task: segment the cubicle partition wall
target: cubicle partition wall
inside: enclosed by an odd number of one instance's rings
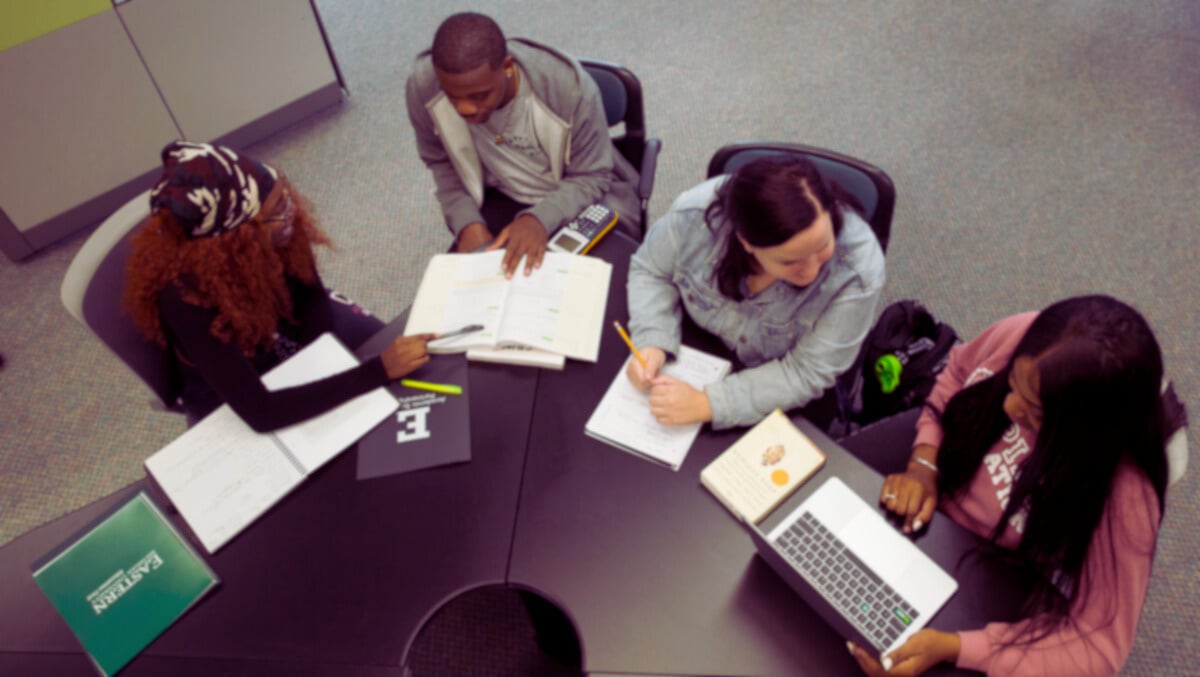
[[[159,151],[169,141],[182,138],[244,147],[343,99],[344,86],[314,3],[294,0],[138,0],[63,3],[38,0],[17,0],[0,7],[0,22],[7,25],[0,37],[0,91],[6,92],[0,114],[0,252],[17,261],[77,230],[93,225],[130,198],[149,187],[159,170]],[[68,5],[74,16],[61,16]]]

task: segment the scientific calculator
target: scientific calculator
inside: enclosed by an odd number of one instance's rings
[[[605,205],[597,203],[585,207],[580,214],[557,230],[551,238],[547,248],[553,251],[578,254],[585,254],[612,229],[618,219],[618,214]]]

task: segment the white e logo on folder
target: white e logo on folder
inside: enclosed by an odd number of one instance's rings
[[[397,421],[401,426],[397,433],[397,443],[401,444],[416,440],[429,438],[431,435],[427,425],[427,416],[431,407],[419,407],[413,409],[397,412]]]

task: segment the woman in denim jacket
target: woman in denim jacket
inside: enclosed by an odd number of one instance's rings
[[[852,196],[822,178],[810,161],[791,156],[762,158],[684,192],[650,230],[632,259],[627,287],[632,337],[647,364],[630,361],[626,374],[638,388],[649,391],[651,411],[662,424],[711,422],[714,429],[754,424],[775,408],[788,409],[803,406],[821,396],[852,363],[874,320],[885,277],[884,254]],[[699,326],[719,338],[746,368],[700,390],[658,372],[668,359],[679,350],[683,310]]]

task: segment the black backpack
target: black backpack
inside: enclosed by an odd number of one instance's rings
[[[850,390],[847,404],[850,427],[865,425],[922,404],[932,389],[937,375],[946,366],[950,350],[958,341],[957,332],[950,326],[936,320],[924,306],[914,300],[902,300],[889,305],[884,311],[864,342],[859,355],[853,385]]]

